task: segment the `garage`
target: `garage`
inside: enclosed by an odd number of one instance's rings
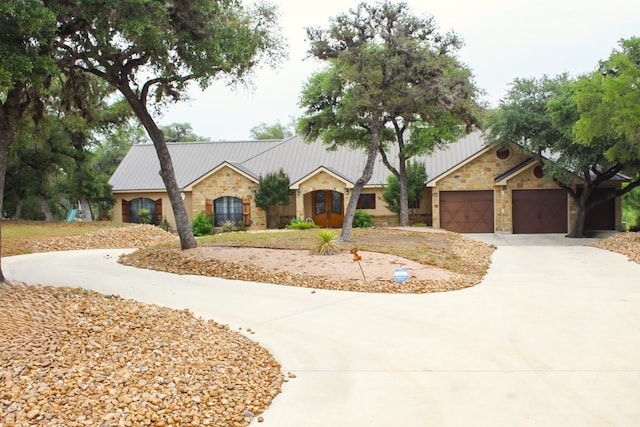
[[[604,202],[593,207],[587,214],[585,222],[585,230],[615,230],[615,199],[612,198]],[[612,196],[616,189],[609,188],[595,189],[592,197],[599,199]]]
[[[567,194],[565,190],[561,189],[553,189],[549,190],[513,190],[512,193],[513,234],[552,233],[566,233],[568,230],[567,221]]]
[[[462,233],[494,233],[494,195],[492,190],[487,191],[440,191],[440,224],[441,228],[451,231]]]

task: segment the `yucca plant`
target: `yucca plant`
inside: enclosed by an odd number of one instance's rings
[[[337,240],[338,236],[336,232],[328,230],[323,230],[318,233],[319,241],[316,247],[312,251],[313,254],[322,255],[331,255],[339,252],[338,242]]]

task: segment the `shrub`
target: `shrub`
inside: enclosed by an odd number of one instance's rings
[[[320,240],[317,245],[312,251],[313,254],[322,255],[331,255],[339,252],[339,249],[337,239],[338,236],[336,232],[328,230],[325,230],[318,233],[318,236]]]
[[[204,212],[200,212],[193,218],[192,223],[192,229],[194,236],[201,236],[214,234],[213,225],[207,217]]]
[[[306,220],[301,217],[297,217],[299,218],[292,218],[289,225],[286,227],[289,229],[302,229],[319,228],[318,226],[314,224],[312,220],[308,218],[307,220]]]
[[[230,232],[232,232],[234,228],[235,223],[234,222],[230,220],[226,220],[221,224],[222,230],[223,233]]]
[[[353,227],[360,228],[366,228],[373,227],[374,223],[372,216],[365,212],[360,210],[355,212],[353,222]]]
[[[168,221],[166,217],[163,217],[162,221],[157,226],[167,232],[170,231],[170,227]]]

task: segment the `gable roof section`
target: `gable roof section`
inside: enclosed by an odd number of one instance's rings
[[[258,176],[263,176],[271,172],[275,172],[281,168],[286,171],[292,183],[298,182],[303,178],[319,168],[323,167],[345,180],[353,184],[360,178],[366,161],[366,153],[362,150],[353,150],[347,147],[339,147],[335,150],[327,150],[326,145],[320,140],[308,143],[300,136],[294,136],[270,147],[247,161],[243,162],[244,166],[251,170]],[[369,185],[382,185],[386,183],[386,178],[389,174],[381,159],[377,158]]]
[[[535,164],[535,160],[533,157],[529,157],[517,165],[496,177],[495,176],[494,183],[497,185],[506,185],[507,181],[533,166]]]
[[[276,144],[280,140],[263,140],[261,141],[214,142],[171,143],[167,144],[172,159],[178,185],[182,189],[192,184],[206,175],[223,162],[237,164],[265,150],[271,145]],[[160,164],[153,144],[141,144],[132,146],[108,182],[113,186],[113,191],[151,190],[164,190],[165,186],[159,174]]]
[[[301,183],[322,172],[324,172],[333,177],[345,183],[347,188],[353,188],[353,183],[349,181],[342,176],[338,173],[327,168],[322,166],[302,177],[298,180],[293,182],[290,186],[291,189],[298,189]]]
[[[225,167],[227,167],[250,180],[258,184],[258,178],[254,176],[251,172],[246,170],[240,163],[235,163],[224,161],[208,172],[194,181],[187,185],[182,188],[188,191],[192,191],[192,187],[196,185],[211,175],[219,171]]]
[[[438,181],[458,169],[473,161],[491,148],[491,146],[487,145],[480,131],[476,131],[469,134],[457,141],[448,145],[442,149],[436,151],[425,158],[426,169],[428,177],[432,177],[427,181],[427,187],[435,187]]]

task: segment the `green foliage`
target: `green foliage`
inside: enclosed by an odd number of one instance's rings
[[[544,162],[544,172],[546,177],[553,180],[576,201],[577,211],[569,237],[582,237],[584,230],[584,218],[589,208],[600,201],[592,197],[593,190],[623,171],[636,177],[625,189],[616,192],[616,198],[640,184],[640,151],[632,141],[624,141],[620,136],[603,129],[613,129],[608,126],[609,116],[597,112],[604,101],[596,96],[601,89],[595,88],[603,78],[595,73],[590,77],[582,77],[576,81],[562,75],[552,78],[545,76],[539,79],[517,79],[500,107],[491,118],[488,140],[496,145],[505,146],[515,143],[529,151],[533,155],[542,156],[542,152],[549,159]],[[632,152],[624,156],[611,155],[622,147]],[[586,137],[588,128],[599,128],[603,133],[592,133],[590,138]],[[582,191],[576,191],[575,183],[580,183]]]
[[[204,212],[200,212],[193,218],[191,226],[194,236],[199,236],[210,235],[214,234],[214,229],[211,220],[207,218],[206,214]]]
[[[353,227],[360,228],[368,228],[374,226],[374,222],[372,216],[365,212],[358,209],[355,213],[353,221]]]
[[[410,206],[421,199],[427,178],[426,170],[424,164],[416,161],[410,161],[407,166],[407,181],[408,203]],[[391,175],[387,177],[387,184],[384,189],[382,197],[385,202],[388,209],[395,213],[400,213],[400,183],[397,177]]]
[[[193,131],[191,124],[187,123],[173,123],[166,126],[162,126],[161,129],[167,142],[188,142],[207,141],[211,139],[197,135]]]
[[[269,207],[278,205],[283,206],[287,206],[290,201],[289,196],[290,192],[289,188],[290,184],[289,176],[281,169],[274,173],[268,173],[265,177],[260,177],[254,200],[257,207],[267,210]]]
[[[287,225],[288,230],[289,229],[302,229],[319,228],[318,226],[313,223],[313,221],[308,221],[301,217],[297,217],[299,218],[292,218],[289,225]]]
[[[143,208],[138,211],[138,222],[141,224],[150,224],[152,219],[151,216],[151,212],[147,209]]]
[[[605,153],[608,159],[627,164],[640,162],[640,85],[640,37],[634,37],[620,41],[620,48],[613,51],[609,58],[601,63],[599,69],[575,83],[575,93],[573,98],[581,115],[574,126],[577,140],[584,144],[592,146],[602,140],[611,141]]]
[[[269,125],[263,122],[260,123],[260,124],[250,129],[250,134],[251,138],[258,140],[281,139],[289,138],[294,134],[289,126],[285,126],[279,122]]]
[[[275,226],[280,228],[280,214],[283,206],[287,206],[290,202],[289,196],[290,194],[289,186],[290,182],[288,175],[281,169],[276,172],[269,173],[265,176],[259,178],[259,183],[256,191],[254,200],[257,207],[261,208],[267,212],[268,225],[274,227],[274,221],[269,221],[269,211],[271,207],[275,208]]]
[[[192,81],[203,90],[217,80],[225,79],[231,84],[246,81],[254,67],[263,61],[272,65],[283,56],[282,42],[277,25],[277,9],[265,3],[245,8],[242,2],[231,0],[210,1],[192,0],[169,1],[127,0],[108,2],[88,0],[79,2],[53,1],[45,3],[58,18],[58,39],[55,44],[57,64],[71,74],[79,70],[102,78],[120,92],[130,105],[156,147],[165,185],[172,200],[177,229],[183,250],[197,246],[184,205],[176,196],[180,190],[171,166],[166,143],[149,107],[160,109],[167,103],[180,100]]]
[[[166,217],[166,215],[158,225],[158,227],[165,231],[169,232],[170,230],[170,226]]]
[[[221,229],[223,233],[233,232],[235,224],[234,222],[230,220],[225,220],[221,225]]]
[[[338,236],[336,232],[329,230],[322,230],[318,234],[319,241],[317,245],[312,251],[313,254],[320,255],[331,255],[339,252],[339,248],[337,238]]]
[[[405,162],[410,158],[457,139],[463,129],[479,123],[477,116],[480,109],[476,102],[477,91],[470,70],[457,60],[454,54],[463,44],[454,33],[439,34],[434,18],[414,16],[406,3],[386,1],[373,4],[360,3],[357,8],[335,18],[327,30],[308,28],[307,34],[311,44],[310,53],[319,59],[327,61],[328,66],[308,80],[302,91],[301,104],[305,111],[297,129],[307,140],[320,138],[330,147],[344,145],[368,149],[370,157],[374,151],[381,151],[386,166],[399,178],[402,188],[406,190]],[[393,159],[387,160],[385,156],[388,151],[386,142],[398,144],[400,168],[396,171]],[[367,182],[371,175],[368,161],[362,177],[354,188],[355,198],[359,195],[361,181]],[[345,224],[349,224],[350,216],[354,214],[355,204],[349,205],[345,214]],[[404,139],[409,129],[415,135],[409,140]]]
[[[636,187],[624,195],[623,206],[623,220],[626,224],[626,228],[629,230],[636,230],[640,229],[640,187]]]
[[[0,45],[0,93],[5,94],[8,90],[20,87],[15,83],[24,83],[26,87],[42,89],[46,84],[45,77],[56,74],[55,65],[50,57],[46,53],[46,47],[50,46],[56,30],[55,14],[46,8],[41,0],[23,0],[21,1],[6,1],[0,2]]]

